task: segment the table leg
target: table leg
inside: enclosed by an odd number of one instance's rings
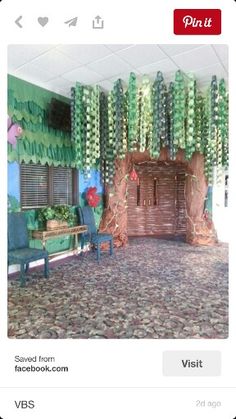
[[[78,234],[75,234],[74,237],[74,247],[76,251],[77,256],[78,254]]]

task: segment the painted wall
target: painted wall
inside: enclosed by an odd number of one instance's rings
[[[22,129],[22,133],[14,148],[8,141],[8,161],[15,161],[28,163],[31,161],[35,163],[47,164],[56,166],[60,165],[64,166],[75,167],[74,157],[75,153],[71,142],[70,133],[62,130],[52,128],[50,124],[50,112],[52,99],[56,99],[69,105],[70,100],[62,96],[25,81],[9,75],[8,78],[8,114],[14,123],[18,124]]]
[[[21,211],[20,198],[20,163],[22,160],[26,162],[39,162],[42,164],[67,165],[74,166],[73,155],[73,148],[69,135],[57,130],[52,129],[48,124],[48,109],[51,99],[55,98],[69,103],[69,99],[9,75],[8,80],[8,113],[12,117],[13,121],[18,123],[23,129],[23,133],[19,140],[18,138],[16,150],[8,143],[8,211]],[[86,205],[85,196],[86,189],[91,186],[96,186],[101,198],[100,204],[95,210],[95,219],[98,227],[103,210],[102,187],[100,180],[100,173],[96,170],[92,170],[90,179],[85,179],[82,173],[78,173],[78,205]],[[72,243],[73,238],[67,236],[47,241],[47,250],[51,253],[62,251],[70,248]],[[28,229],[33,230],[39,227],[37,216],[37,210],[25,211],[27,218]],[[41,243],[36,240],[31,240],[31,247],[41,248]]]
[[[12,163],[8,163],[8,210],[13,212],[16,211],[20,210],[20,176],[19,163],[17,162],[10,162]]]

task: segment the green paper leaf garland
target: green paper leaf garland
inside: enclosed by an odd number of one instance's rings
[[[195,151],[204,154],[205,160],[205,173],[209,183],[213,180],[213,167],[217,167],[217,178],[220,179],[223,168],[228,166],[228,96],[225,81],[221,79],[220,83],[214,75],[207,93],[203,95],[198,89],[196,79],[191,75],[187,76],[186,83],[183,73],[178,69],[175,77],[175,81],[170,83],[168,91],[165,84],[163,74],[158,71],[153,85],[148,77],[144,76],[138,87],[135,73],[130,73],[128,88],[125,92],[120,78],[116,81],[112,90],[107,94],[101,92],[99,87],[83,86],[78,82],[72,90],[71,112],[72,120],[72,139],[75,165],[84,172],[85,176],[89,177],[92,168],[96,168],[100,164],[103,182],[112,186],[115,172],[115,158],[124,159],[127,152],[149,150],[151,158],[158,158],[162,147],[169,147],[170,159],[175,159],[177,151],[181,149],[185,150],[185,158],[189,161]]]

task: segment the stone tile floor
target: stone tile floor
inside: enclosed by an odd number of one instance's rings
[[[226,244],[220,244],[214,247],[194,247],[182,242],[163,240],[151,238],[131,239],[128,248],[116,249],[113,258],[104,252],[100,264],[96,262],[94,253],[90,252],[85,255],[62,260],[59,265],[51,267],[49,280],[42,279],[42,269],[32,270],[27,276],[26,288],[20,288],[17,279],[9,279],[8,307],[9,311],[9,337],[23,339],[66,338],[138,338],[170,339],[203,338],[227,338],[228,334],[228,249]]]

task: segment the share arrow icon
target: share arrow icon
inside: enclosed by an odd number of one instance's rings
[[[69,26],[69,27],[74,26],[76,26],[77,25],[78,17],[74,17],[76,18],[73,18],[65,22],[63,22]]]
[[[93,29],[103,29],[104,27],[104,20],[98,15],[94,18],[93,23]]]

